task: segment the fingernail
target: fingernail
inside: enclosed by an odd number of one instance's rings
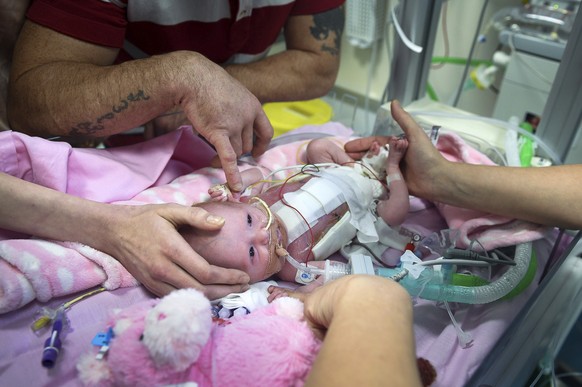
[[[224,218],[214,215],[208,215],[206,219],[207,222],[209,223],[216,224],[220,224],[224,223]]]
[[[238,192],[242,191],[242,184],[238,183],[240,184],[235,184],[232,188],[233,190]]]

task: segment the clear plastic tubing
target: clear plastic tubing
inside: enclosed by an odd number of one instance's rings
[[[437,301],[457,302],[471,304],[483,304],[495,301],[505,296],[517,286],[525,276],[531,259],[532,244],[529,242],[517,245],[514,260],[516,265],[508,268],[505,273],[497,279],[486,285],[471,287],[453,285],[445,282],[442,274],[435,271],[430,267],[426,267],[417,279],[408,274],[398,282],[413,296],[417,296],[423,299]],[[324,283],[351,273],[350,265],[339,262],[327,260],[324,269],[315,268],[300,264],[288,254],[286,258],[296,269],[313,274],[324,276]],[[375,268],[375,274],[387,278],[397,277],[402,274],[403,269],[399,268],[392,269],[388,268]]]
[[[499,278],[486,285],[471,287],[453,285],[442,282],[442,276],[429,267],[423,271],[418,279],[415,279],[409,275],[405,276],[399,283],[413,296],[417,296],[423,299],[437,301],[457,302],[471,304],[483,304],[493,302],[503,297],[516,287],[525,276],[528,269],[531,257],[532,247],[531,243],[525,243],[517,245],[514,259],[517,265],[511,267]],[[402,271],[402,269],[398,269],[376,268],[376,274],[385,277],[392,277]]]
[[[289,255],[284,256],[288,262],[299,271],[306,272],[315,275],[322,275],[324,279],[324,283],[347,275],[351,274],[350,266],[344,263],[330,260],[325,260],[325,267],[322,269],[306,265],[300,263],[291,256]]]

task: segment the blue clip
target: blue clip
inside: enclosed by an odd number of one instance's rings
[[[100,332],[94,337],[92,341],[92,345],[100,347],[100,349],[96,357],[97,360],[102,360],[105,356],[109,348],[110,340],[114,337],[114,333],[111,327],[105,332]]]

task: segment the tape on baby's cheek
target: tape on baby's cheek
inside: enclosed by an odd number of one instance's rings
[[[400,173],[396,173],[398,174],[391,174],[386,177],[386,182],[389,187],[392,182],[402,180],[402,177]]]

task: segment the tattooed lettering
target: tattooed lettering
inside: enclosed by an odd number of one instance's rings
[[[126,98],[122,100],[116,105],[112,106],[111,111],[97,118],[95,122],[82,122],[71,128],[70,133],[72,135],[93,135],[105,129],[105,125],[103,124],[105,121],[114,119],[115,115],[120,113],[128,108],[130,103],[148,100],[150,99],[143,90],[139,90],[135,93],[130,93]]]
[[[334,45],[330,46],[324,42],[321,47],[321,51],[326,51],[335,56],[339,55],[341,41],[345,20],[343,6],[332,10],[313,15],[314,26],[310,28],[311,35],[318,40],[324,41],[328,39],[331,33],[334,33],[333,41]]]
[[[122,100],[120,105],[116,106],[113,106],[112,109],[114,113],[119,113],[124,110],[126,110],[129,104],[130,103],[126,100]]]

